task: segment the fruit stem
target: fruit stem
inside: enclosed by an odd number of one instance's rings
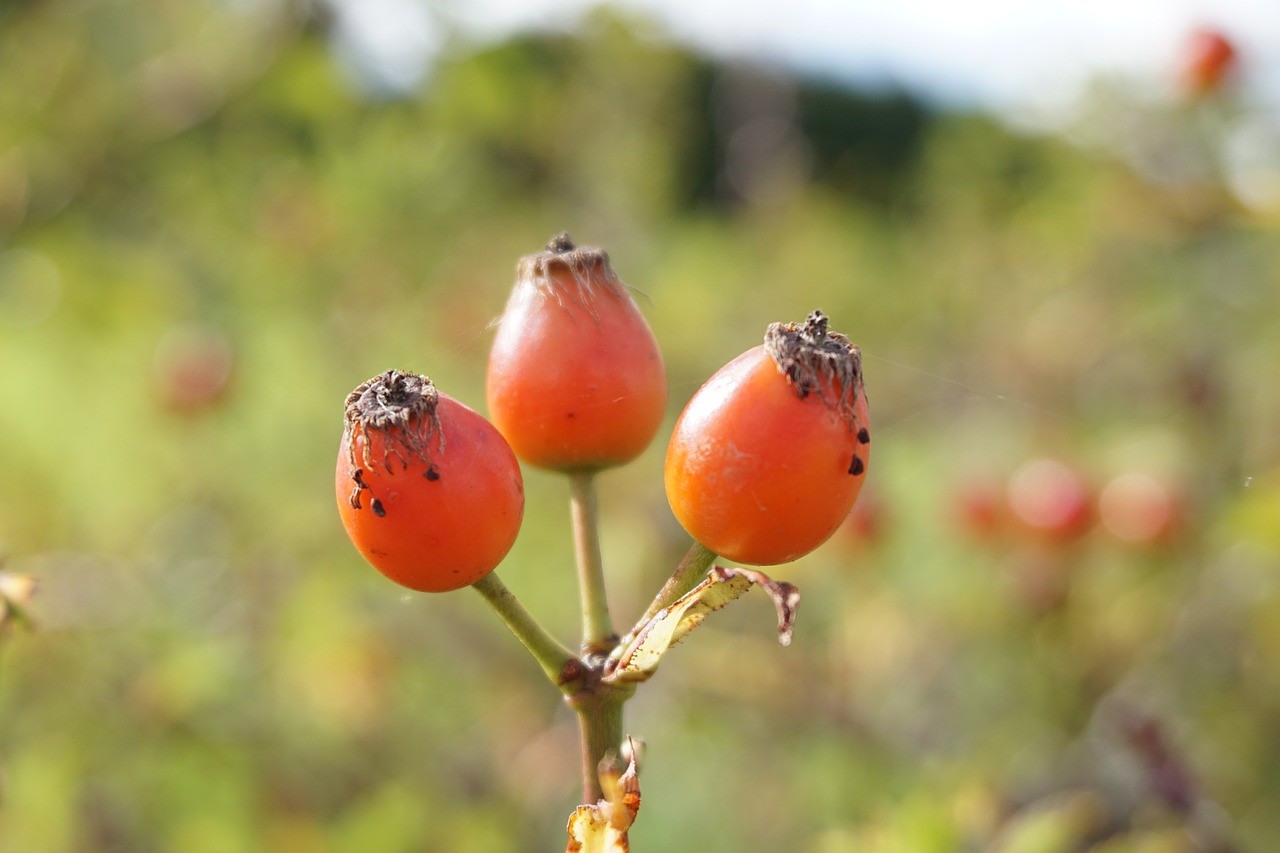
[[[571,490],[571,509],[575,555],[578,573],[582,615],[582,651],[584,655],[601,654],[609,652],[618,639],[611,622],[605,586],[599,535],[599,521],[595,484],[595,471],[578,471],[569,474]]]
[[[718,556],[700,543],[695,542],[683,558],[672,575],[661,589],[637,624],[637,627],[644,625],[662,610],[668,607],[686,593],[690,591],[707,572]]]
[[[623,706],[634,692],[634,686],[623,688],[596,683],[592,687],[567,700],[578,716],[582,762],[583,804],[595,804],[603,798],[600,774],[602,761],[617,757],[623,738]],[[593,673],[598,676],[598,669]]]
[[[472,585],[532,655],[555,686],[568,696],[579,690],[586,669],[583,662],[548,632],[524,607],[494,571]]]

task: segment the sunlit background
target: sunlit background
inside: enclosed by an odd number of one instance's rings
[[[1268,0],[1153,0],[1020,3],[1016,0],[976,0],[961,4],[914,0],[885,3],[802,0],[782,6],[762,0],[738,0],[729,15],[723,3],[694,4],[677,0],[620,0],[613,7],[661,23],[664,36],[721,59],[743,58],[780,64],[796,71],[821,74],[864,87],[904,85],[931,102],[1014,111],[1035,107],[1063,110],[1073,91],[1097,74],[1124,75],[1148,87],[1178,65],[1181,45],[1191,27],[1209,24],[1230,30],[1233,39],[1250,52],[1255,73],[1241,83],[1252,93],[1280,106],[1280,16]],[[344,45],[344,60],[366,84],[394,89],[414,87],[427,73],[449,34],[491,42],[522,30],[570,33],[596,4],[588,0],[491,0],[430,4],[415,0],[336,0],[335,38]]]
[[[766,324],[822,309],[864,349],[875,446],[867,488],[844,530],[814,554],[773,573],[804,591],[795,644],[779,649],[764,596],[711,617],[629,704],[627,729],[649,742],[634,850],[1169,853],[1272,849],[1280,840],[1280,100],[1280,12],[1269,2],[791,4],[783,13],[760,4],[440,2],[0,0],[0,597],[0,849],[7,851],[543,851],[560,849],[578,788],[574,717],[476,594],[410,595],[367,568],[347,541],[334,510],[332,475],[345,393],[389,366],[428,373],[448,393],[482,410],[486,352],[519,259],[560,231],[608,249],[664,347],[671,384],[668,426],[707,375],[760,339]],[[665,429],[644,457],[602,477],[603,546],[616,621],[635,619],[688,545],[661,492]],[[529,469],[525,527],[500,573],[526,606],[568,643],[577,624],[565,482]]]

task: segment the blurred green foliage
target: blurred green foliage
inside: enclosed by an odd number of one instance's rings
[[[6,636],[0,660],[0,849],[18,851],[537,851],[558,849],[578,784],[573,716],[474,595],[409,596],[363,566],[336,522],[330,480],[345,392],[389,365],[428,373],[449,393],[479,408],[490,321],[501,311],[517,259],[560,230],[609,249],[664,345],[672,383],[671,417],[711,371],[758,340],[766,324],[822,308],[864,348],[876,433],[864,517],[813,556],[777,572],[807,591],[794,647],[777,649],[763,601],[714,618],[632,702],[627,728],[649,740],[636,850],[1163,851],[1266,849],[1280,837],[1280,577],[1280,286],[1275,223],[1245,213],[1214,179],[1153,181],[1119,155],[1054,136],[1019,136],[986,116],[934,112],[902,94],[868,94],[690,54],[649,24],[598,12],[568,31],[482,46],[450,41],[420,90],[399,99],[365,97],[330,55],[324,17],[308,4],[14,2],[0,3],[0,532],[10,571],[36,576],[35,632]],[[1028,534],[1006,519],[974,526],[973,493],[1040,455],[1069,460],[1094,488],[1130,469],[1163,477],[1183,507],[1176,529],[1152,546],[1119,541],[1100,523],[1070,541]],[[638,615],[687,544],[664,505],[660,442],[634,465],[603,477],[604,547],[617,621]],[[566,639],[576,617],[564,482],[529,471],[526,527],[501,573],[523,601]],[[1146,116],[1165,144],[1213,155],[1213,118],[1243,107],[1206,103]]]

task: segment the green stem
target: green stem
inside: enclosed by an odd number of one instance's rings
[[[597,684],[593,688],[569,699],[569,703],[577,713],[581,740],[583,804],[593,804],[604,798],[600,781],[600,765],[607,756],[619,754],[623,736],[623,705],[634,692],[634,686],[624,689]]]
[[[642,625],[650,620],[659,612],[672,604],[695,586],[707,572],[718,556],[700,543],[695,542],[671,576],[661,589],[637,624]]]
[[[604,653],[610,650],[617,639],[609,614],[599,537],[599,526],[595,484],[595,473],[591,471],[577,471],[569,474],[571,489],[571,509],[575,555],[577,565],[582,613],[582,649],[585,654]]]
[[[494,571],[472,585],[499,616],[511,631],[532,654],[554,685],[568,696],[579,687],[575,682],[583,673],[584,667],[581,661],[567,648],[547,632],[545,628],[525,609]]]

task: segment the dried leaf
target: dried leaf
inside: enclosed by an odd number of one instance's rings
[[[708,615],[740,597],[753,586],[758,586],[767,592],[773,600],[778,616],[779,643],[784,646],[790,644],[800,593],[794,585],[773,580],[761,572],[746,569],[715,566],[701,583],[670,606],[661,611],[636,631],[634,637],[619,657],[617,665],[605,680],[614,683],[642,682],[652,676],[666,652],[699,625]]]
[[[26,606],[36,592],[37,581],[29,576],[0,569],[0,633],[15,627],[33,628],[31,619],[27,611]]]
[[[628,737],[631,757],[625,771],[616,766],[603,768],[599,775],[604,796],[597,804],[579,806],[571,816],[567,828],[569,839],[565,853],[626,853],[630,850],[628,832],[638,813],[640,802],[636,748]]]

